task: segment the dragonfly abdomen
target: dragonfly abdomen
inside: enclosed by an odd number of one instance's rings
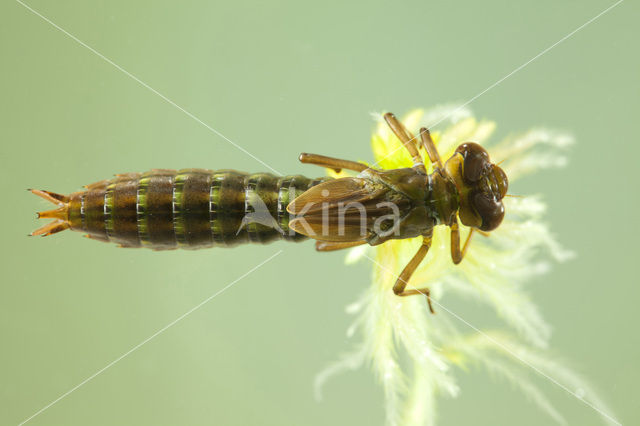
[[[51,217],[59,220],[34,232],[34,236],[58,232],[67,228],[87,233],[90,238],[117,243],[124,247],[147,247],[158,250],[179,248],[194,249],[216,246],[232,246],[243,243],[266,243],[280,239],[296,241],[306,238],[289,228],[289,215],[285,208],[298,195],[328,178],[312,179],[297,175],[280,176],[264,173],[251,174],[230,170],[185,169],[181,170],[153,170],[149,172],[125,174],[87,186],[85,190],[65,196],[43,191],[32,191],[60,205],[55,211],[41,213],[40,217]]]

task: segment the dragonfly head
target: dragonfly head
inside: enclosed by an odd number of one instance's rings
[[[453,179],[456,185],[460,200],[459,214],[461,222],[465,225],[477,228],[483,231],[490,231],[498,227],[504,218],[505,211],[502,201],[508,190],[508,179],[505,172],[498,166],[492,163],[486,150],[476,143],[469,142],[459,145],[452,157],[445,164],[446,171]]]

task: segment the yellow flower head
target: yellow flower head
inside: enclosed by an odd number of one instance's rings
[[[411,240],[390,240],[374,248],[367,246],[356,247],[347,255],[347,263],[361,260],[370,262],[373,272],[372,286],[347,310],[356,318],[348,333],[350,337],[358,333],[363,337],[352,352],[319,374],[316,381],[318,393],[327,378],[343,370],[356,368],[365,363],[371,364],[385,391],[387,423],[391,425],[434,425],[436,417],[436,394],[455,396],[459,393],[452,366],[465,370],[474,365],[482,365],[492,372],[504,376],[560,423],[565,422],[540,390],[527,379],[527,368],[532,367],[581,392],[594,406],[605,406],[578,376],[546,355],[545,349],[550,337],[550,329],[522,286],[527,280],[548,270],[548,264],[540,253],[559,261],[568,259],[573,255],[560,247],[542,220],[546,207],[539,197],[528,195],[522,198],[508,197],[504,199],[506,214],[504,221],[489,237],[479,236],[473,240],[463,262],[456,266],[451,262],[449,228],[440,225],[435,228],[431,249],[412,277],[408,288],[430,287],[437,315],[430,315],[423,297],[398,298],[391,290],[399,274],[420,246],[421,237]],[[573,141],[567,134],[536,129],[492,145],[489,140],[496,127],[495,122],[475,119],[465,108],[440,107],[428,111],[413,110],[401,120],[414,135],[420,127],[441,123],[432,135],[443,161],[449,158],[459,144],[470,141],[484,145],[493,161],[505,170],[511,184],[519,178],[545,167],[562,166],[566,162],[562,153]],[[371,139],[376,168],[391,169],[413,166],[409,154],[383,121],[380,120]],[[512,329],[516,337],[502,331],[480,330],[466,320],[464,314],[446,307],[455,294],[479,299]],[[412,366],[400,362],[400,353],[407,355]],[[465,238],[470,229],[461,225],[461,239]],[[429,173],[433,169],[423,151]]]

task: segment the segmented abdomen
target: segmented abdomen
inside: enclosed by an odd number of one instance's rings
[[[249,174],[231,170],[215,170],[187,169],[178,171],[170,170],[155,170],[142,174],[131,174],[119,175],[114,179],[89,185],[86,190],[71,194],[68,207],[68,219],[71,229],[86,232],[91,238],[118,243],[126,247],[149,247],[155,249],[170,249],[179,247],[193,249],[217,246],[230,246],[246,242],[265,243],[280,239],[296,241],[306,238],[288,228],[289,218],[286,207],[293,199],[309,188],[329,178],[311,179],[297,175],[280,177],[265,173]]]

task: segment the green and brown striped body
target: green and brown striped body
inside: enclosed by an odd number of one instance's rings
[[[196,249],[217,246],[231,246],[242,243],[266,243],[280,239],[298,241],[307,238],[289,229],[290,214],[285,210],[290,201],[311,187],[329,178],[311,179],[297,175],[280,177],[265,173],[249,174],[231,170],[186,169],[182,170],[155,170],[141,174],[137,173],[120,175],[113,179],[100,182],[87,186],[86,190],[74,193],[65,198],[68,227],[73,230],[87,233],[90,238],[117,243],[125,247],[147,247],[158,250],[179,248]],[[255,210],[256,204],[267,210],[273,222],[247,220]]]

